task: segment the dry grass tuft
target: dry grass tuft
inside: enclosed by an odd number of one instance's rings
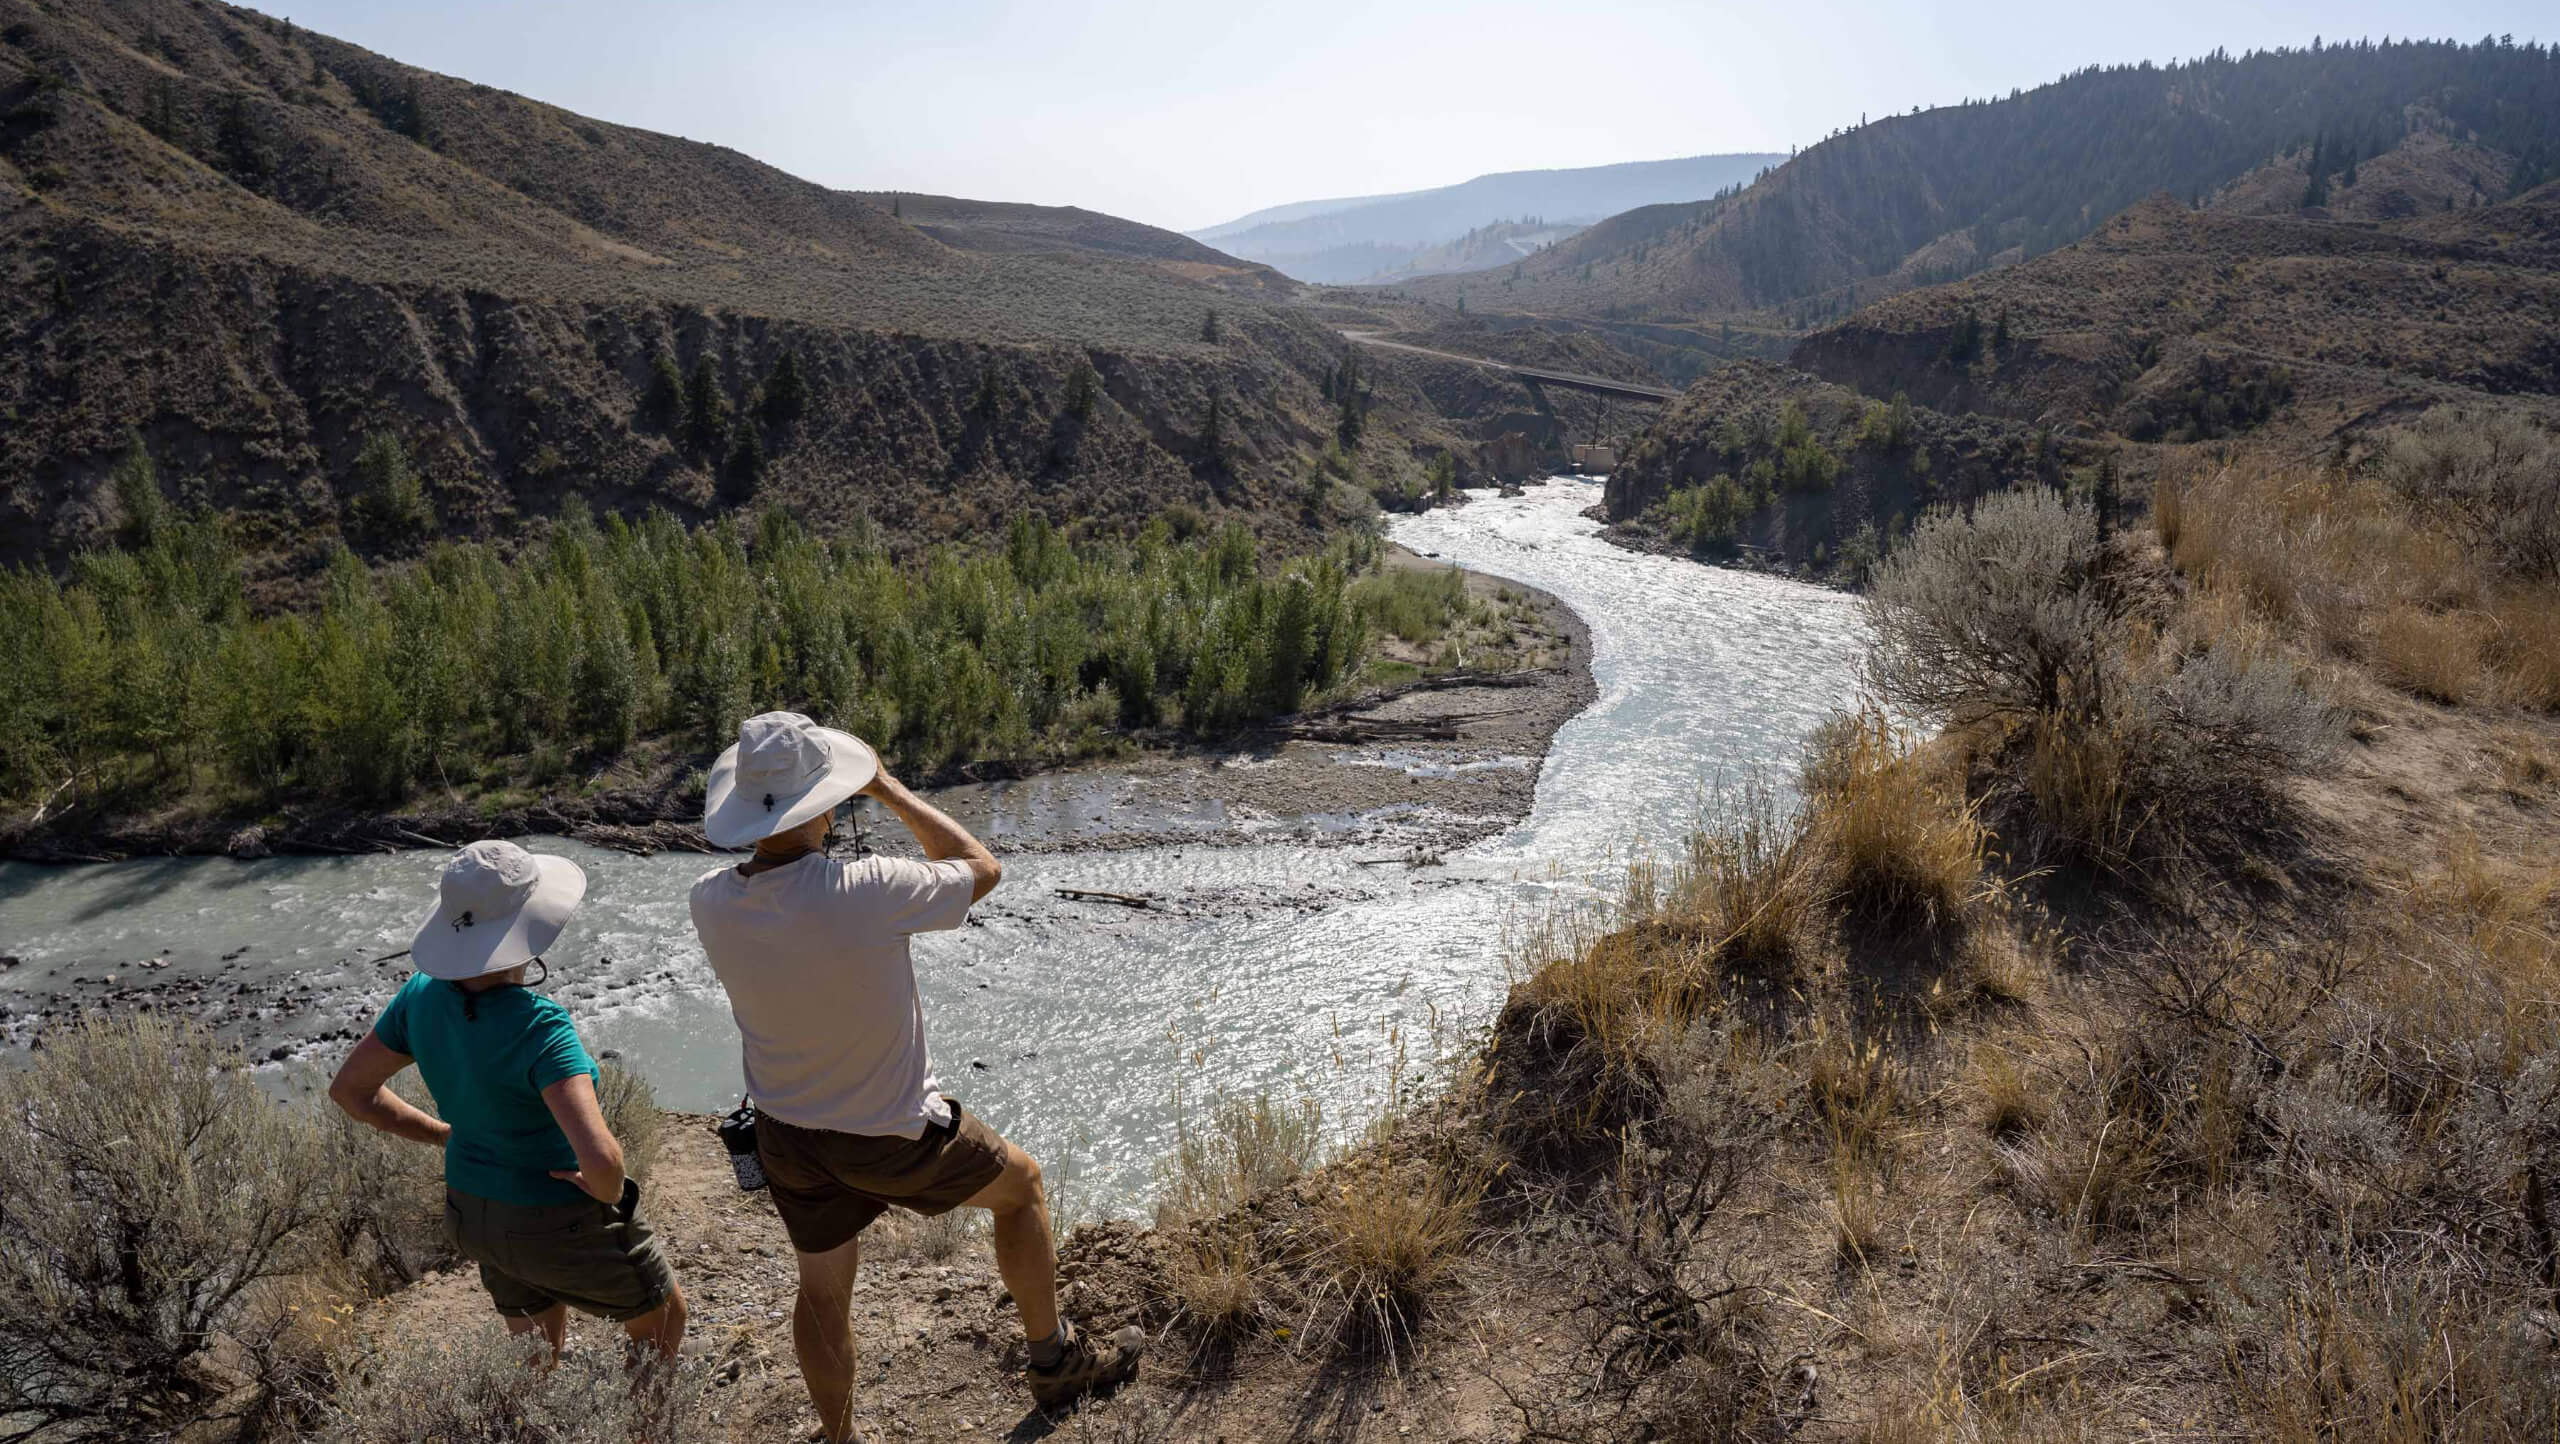
[[[1448,1166],[1433,1160],[1396,1160],[1384,1149],[1345,1160],[1328,1177],[1318,1216],[1323,1242],[1317,1261],[1322,1274],[1321,1292],[1338,1307],[1337,1340],[1348,1347],[1400,1348],[1446,1292],[1476,1227],[1475,1210],[1484,1192],[1481,1182],[1461,1178]]]
[[[1804,811],[1756,781],[1718,800],[1671,868],[1642,864],[1630,869],[1622,901],[1613,909],[1585,909],[1547,915],[1507,940],[1515,985],[1499,1026],[1498,1063],[1510,1083],[1507,1134],[1544,1162],[1562,1164],[1630,1121],[1649,1116],[1661,1105],[1666,1076],[1658,1060],[1701,1020],[1723,1009],[1735,977],[1792,983],[1808,933],[1823,904]]]
[[[2000,1007],[2029,1007],[2044,1000],[2054,981],[2048,938],[2021,936],[2010,919],[2002,918],[2003,926],[1975,928],[1968,933],[1961,965],[1961,980],[1972,1001]]]
[[[1823,1030],[1814,1039],[1805,1069],[1809,1103],[1829,1138],[1830,1210],[1836,1249],[1843,1262],[1866,1263],[1875,1258],[1882,1241],[1888,1175],[1893,1160],[1892,1127],[1905,1102],[1901,1065],[1879,1039],[1853,1042]]]
[[[1158,1224],[1162,1226],[1225,1213],[1292,1180],[1320,1163],[1323,1150],[1321,1108],[1313,1098],[1277,1103],[1266,1091],[1248,1099],[1216,1097],[1205,1119],[1197,1117],[1176,1090],[1176,1149],[1159,1170]]]
[[[645,1182],[659,1150],[662,1120],[651,1086],[638,1074],[609,1061],[599,1065],[596,1086],[599,1107],[608,1128],[623,1148],[626,1171],[630,1177]]]
[[[1911,924],[1937,931],[1955,923],[1981,883],[1988,833],[1934,749],[1924,748],[1896,730],[1880,711],[1870,708],[1841,719],[1825,731],[1819,755],[1807,765],[1813,838],[1829,893],[1852,916],[1878,924]]]
[[[1966,1087],[1973,1100],[1973,1110],[1983,1130],[1994,1139],[2012,1141],[2037,1127],[2043,1119],[2046,1104],[2014,1052],[1985,1042],[1974,1047]]]
[[[976,1210],[956,1208],[939,1215],[923,1216],[892,1208],[864,1237],[865,1251],[886,1258],[909,1258],[938,1263],[960,1256],[984,1235],[984,1221]]]
[[[2502,784],[2512,793],[2528,798],[2538,795],[2560,779],[2560,761],[2547,751],[2542,740],[2530,732],[2516,730],[2500,734],[2493,743],[2493,754],[2498,765]]]
[[[419,1440],[507,1441],[511,1444],[626,1444],[634,1439],[693,1440],[711,1437],[705,1372],[690,1361],[667,1373],[653,1368],[637,1388],[621,1366],[620,1350],[571,1350],[551,1368],[536,1367],[538,1339],[505,1335],[492,1323],[476,1321],[462,1330],[395,1331],[341,1356],[325,1393],[307,1402],[318,1421],[305,1437],[313,1444],[405,1444]]]
[[[1723,799],[1708,819],[1691,832],[1685,855],[1669,880],[1663,911],[1666,919],[1685,933],[1708,940],[1719,963],[1768,973],[1782,970],[1796,959],[1808,923],[1822,903],[1803,810],[1781,799],[1764,780],[1754,779]]]
[[[1251,1236],[1231,1225],[1194,1231],[1173,1246],[1165,1271],[1168,1297],[1183,1318],[1204,1337],[1224,1341],[1238,1340],[1253,1330],[1263,1317],[1267,1295],[1266,1280],[1267,1268]]]
[[[1829,1167],[1830,1195],[1828,1203],[1835,1251],[1842,1264],[1867,1265],[1880,1258],[1884,1250],[1884,1183],[1875,1164],[1844,1145],[1835,1145]]]
[[[2275,1444],[2320,1444],[2349,1439],[2377,1444],[2439,1444],[2441,1440],[2547,1440],[2560,1433],[2560,1377],[2551,1368],[2548,1343],[2501,1317],[2502,1311],[2470,1290],[2369,1276],[2321,1278],[2288,1301],[2264,1358],[2231,1360],[2232,1384],[2253,1438]]]
[[[2136,857],[2148,810],[2134,801],[2137,783],[2133,773],[2133,745],[2119,722],[2079,728],[2050,713],[2030,724],[2025,761],[2026,787],[2038,817],[2081,854],[2103,866],[2122,869]]]

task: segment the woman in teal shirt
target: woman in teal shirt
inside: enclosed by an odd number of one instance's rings
[[[483,840],[460,851],[443,873],[438,904],[417,935],[410,953],[419,970],[390,1002],[331,1083],[330,1096],[350,1115],[387,1133],[444,1148],[447,1240],[481,1267],[482,1280],[511,1334],[540,1330],[555,1356],[564,1344],[569,1307],[620,1323],[633,1341],[671,1362],[680,1347],[686,1312],[684,1297],[638,1208],[638,1185],[625,1177],[622,1150],[603,1120],[594,1089],[595,1067],[563,1005],[523,986],[529,967],[560,933],[584,894],[584,874],[566,859],[535,856],[510,843]],[[389,1090],[388,1080],[414,1061],[443,1117],[430,1117]]]

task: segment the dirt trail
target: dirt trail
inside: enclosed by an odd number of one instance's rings
[[[1053,1420],[1033,1409],[1023,1379],[1020,1328],[983,1236],[893,1212],[866,1232],[853,1321],[860,1355],[858,1423],[871,1440],[1265,1441],[1292,1438],[1437,1444],[1486,1444],[1514,1437],[1503,1421],[1500,1396],[1468,1362],[1470,1346],[1448,1342],[1403,1369],[1345,1366],[1323,1352],[1299,1358],[1281,1338],[1248,1340],[1230,1355],[1190,1358],[1182,1335],[1155,1328],[1148,1361],[1137,1384]],[[813,1438],[816,1421],[794,1366],[789,1332],[796,1264],[767,1194],[739,1192],[708,1116],[669,1114],[645,1199],[692,1308],[686,1352],[710,1368],[712,1440],[765,1444]],[[1077,1230],[1062,1251],[1062,1291],[1068,1315],[1098,1330],[1159,1319],[1165,1311],[1149,1290],[1154,1235],[1124,1222]],[[368,1307],[367,1329],[424,1332],[501,1328],[470,1266],[442,1272]],[[572,1320],[572,1350],[616,1349],[614,1327],[583,1317]]]

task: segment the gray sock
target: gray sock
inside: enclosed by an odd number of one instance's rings
[[[1063,1320],[1059,1326],[1047,1339],[1028,1340],[1029,1361],[1034,1368],[1048,1369],[1056,1367],[1062,1360],[1071,1337],[1067,1324]]]

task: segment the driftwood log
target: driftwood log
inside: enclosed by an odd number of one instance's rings
[[[1100,902],[1136,909],[1150,909],[1156,902],[1153,898],[1103,891],[1068,888],[1053,888],[1053,894],[1065,900]]]

